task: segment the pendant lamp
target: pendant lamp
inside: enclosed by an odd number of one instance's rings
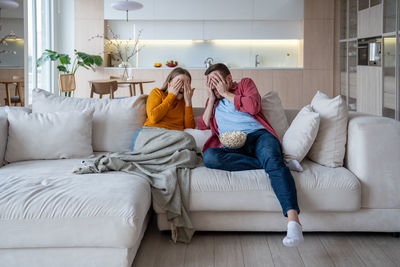
[[[117,1],[112,3],[111,6],[114,9],[121,11],[126,11],[126,19],[128,22],[128,12],[133,10],[137,10],[143,8],[143,4],[140,3],[135,1],[130,1],[126,0],[128,1]]]

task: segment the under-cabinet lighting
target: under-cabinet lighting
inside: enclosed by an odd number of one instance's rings
[[[283,45],[281,44],[288,45],[298,45],[303,39],[243,39],[231,40],[217,39],[215,40],[140,40],[140,43],[144,44],[159,45],[188,45],[198,43],[210,43],[220,45]],[[129,41],[127,40],[111,40],[116,42]],[[132,42],[135,42],[135,40],[128,40]]]

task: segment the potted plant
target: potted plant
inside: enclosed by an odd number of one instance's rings
[[[66,96],[67,95],[71,96],[71,92],[75,90],[75,74],[78,68],[82,67],[86,69],[92,69],[94,72],[96,66],[101,66],[103,62],[102,56],[96,55],[92,55],[74,50],[74,59],[71,65],[71,57],[67,54],[58,53],[58,52],[46,49],[41,56],[37,61],[37,65],[38,67],[42,65],[48,61],[58,61],[58,65],[57,68],[60,72],[59,78],[60,92],[64,92]]]

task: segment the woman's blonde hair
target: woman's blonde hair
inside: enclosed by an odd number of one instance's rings
[[[168,83],[172,81],[176,76],[181,75],[185,75],[189,77],[190,81],[191,81],[191,76],[189,72],[185,69],[178,67],[177,67],[170,72],[160,90],[164,92],[168,89]]]

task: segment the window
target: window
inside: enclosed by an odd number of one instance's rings
[[[36,68],[37,59],[42,54],[45,49],[52,49],[52,0],[27,0],[27,10],[28,12],[27,16],[28,20],[26,25],[28,33],[28,83],[28,87],[25,93],[29,104],[32,102],[31,97],[31,93],[34,88],[39,88],[51,91],[52,77],[52,70],[50,61],[41,66]]]

